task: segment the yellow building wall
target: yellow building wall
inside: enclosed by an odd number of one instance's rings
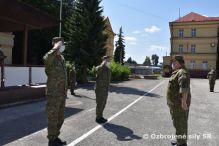
[[[191,37],[191,29],[196,28],[196,33],[197,37],[217,37],[218,22],[211,22],[213,23],[207,22],[197,22],[195,23],[180,23],[174,24],[173,28],[172,29],[173,37],[179,37],[179,29],[183,29],[184,31],[184,37]]]
[[[203,67],[203,61],[207,61],[208,62],[208,66],[207,70],[209,70],[212,68],[216,69],[217,51],[218,40],[217,36],[219,25],[219,21],[215,22],[216,21],[212,22],[202,22],[178,23],[174,23],[170,24],[171,38],[171,52],[172,56],[180,54],[179,51],[179,45],[183,45],[183,53],[180,55],[183,55],[185,60],[185,64],[188,69],[190,69],[191,63],[189,62],[194,61],[195,61],[195,66],[194,70],[204,70]],[[196,28],[196,37],[191,37],[191,32],[192,28]],[[191,51],[191,47],[192,43],[196,45],[196,49],[194,55]],[[179,37],[179,29],[183,29],[184,31],[184,37],[182,38]],[[211,45],[214,44],[214,46]]]
[[[112,33],[108,31],[106,31],[106,33],[108,36],[108,38],[106,42],[106,46],[105,47],[107,48],[106,53],[107,56],[110,56],[110,58],[113,58],[114,48],[114,33]]]
[[[163,56],[163,65],[170,65],[171,63],[171,56]]]
[[[181,39],[183,40],[178,39],[173,41],[173,51],[174,53],[178,53],[179,51],[179,45],[183,45],[183,52],[186,53],[191,53],[191,45],[194,44],[196,45],[196,49],[195,52],[198,53],[217,53],[217,39],[215,38],[208,38],[204,39],[202,38],[194,39],[196,38],[192,39],[194,38],[190,39]],[[213,42],[215,46],[213,48],[211,45]]]
[[[108,17],[106,17],[104,21],[105,21],[106,26],[106,30],[103,32],[108,36],[105,47],[107,48],[106,53],[106,55],[110,57],[112,59],[113,59],[114,53],[114,39],[115,33],[113,31]]]
[[[1,33],[0,31],[0,49],[4,54],[6,56],[8,57],[4,60],[5,65],[6,64],[12,64],[12,48],[14,44],[14,35],[13,35],[10,33]]]

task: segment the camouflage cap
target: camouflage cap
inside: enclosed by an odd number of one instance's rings
[[[64,41],[64,38],[62,37],[54,37],[52,40],[52,44],[55,45],[53,44],[60,41]]]
[[[172,60],[173,61],[184,61],[184,57],[181,55],[177,55],[173,57]]]
[[[103,60],[111,58],[108,56],[103,56],[102,59]]]

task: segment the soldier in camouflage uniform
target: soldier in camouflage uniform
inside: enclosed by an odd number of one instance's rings
[[[171,116],[172,118],[174,128],[175,126],[176,132],[176,141],[171,141],[172,145],[177,146],[187,146],[187,139],[188,125],[188,121],[189,107],[191,102],[190,85],[190,76],[188,71],[186,68],[185,69],[183,56],[178,55],[174,57],[172,65],[173,68],[173,72],[169,80],[169,82],[167,90],[167,103],[169,107]]]
[[[214,87],[216,79],[217,79],[217,75],[215,70],[213,69],[208,73],[207,78],[209,80],[210,92],[214,92]]]
[[[70,69],[69,74],[70,86],[70,90],[72,95],[75,95],[75,92],[74,92],[76,85],[76,74],[75,67],[72,65]]]
[[[96,122],[100,124],[103,123],[107,122],[107,119],[103,118],[103,111],[105,107],[107,101],[108,93],[108,89],[110,82],[111,73],[109,67],[109,57],[104,55],[102,64],[95,69],[97,70],[96,77],[96,83],[95,87],[96,99]]]
[[[55,146],[66,145],[66,142],[58,138],[60,131],[62,125],[64,121],[65,96],[66,97],[67,95],[67,82],[66,67],[64,58],[61,54],[64,50],[65,48],[63,40],[63,38],[59,37],[54,37],[52,43],[55,46],[47,53],[46,53],[44,57],[43,56],[45,67],[45,71],[48,78],[47,80],[46,101],[46,109],[48,121],[48,134],[47,136],[49,140],[49,146]]]

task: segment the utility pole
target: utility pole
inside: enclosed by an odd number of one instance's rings
[[[59,37],[61,37],[62,27],[62,9],[63,1],[61,0],[57,0],[60,1],[60,19],[59,32]]]

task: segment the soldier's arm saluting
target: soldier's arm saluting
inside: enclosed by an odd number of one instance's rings
[[[47,53],[45,55],[43,58],[44,63],[46,67],[46,72],[47,76],[50,69],[50,67],[52,67],[55,57],[59,54],[56,54],[60,52],[58,50],[62,44],[62,42],[60,41],[56,43],[55,43],[53,48]]]

